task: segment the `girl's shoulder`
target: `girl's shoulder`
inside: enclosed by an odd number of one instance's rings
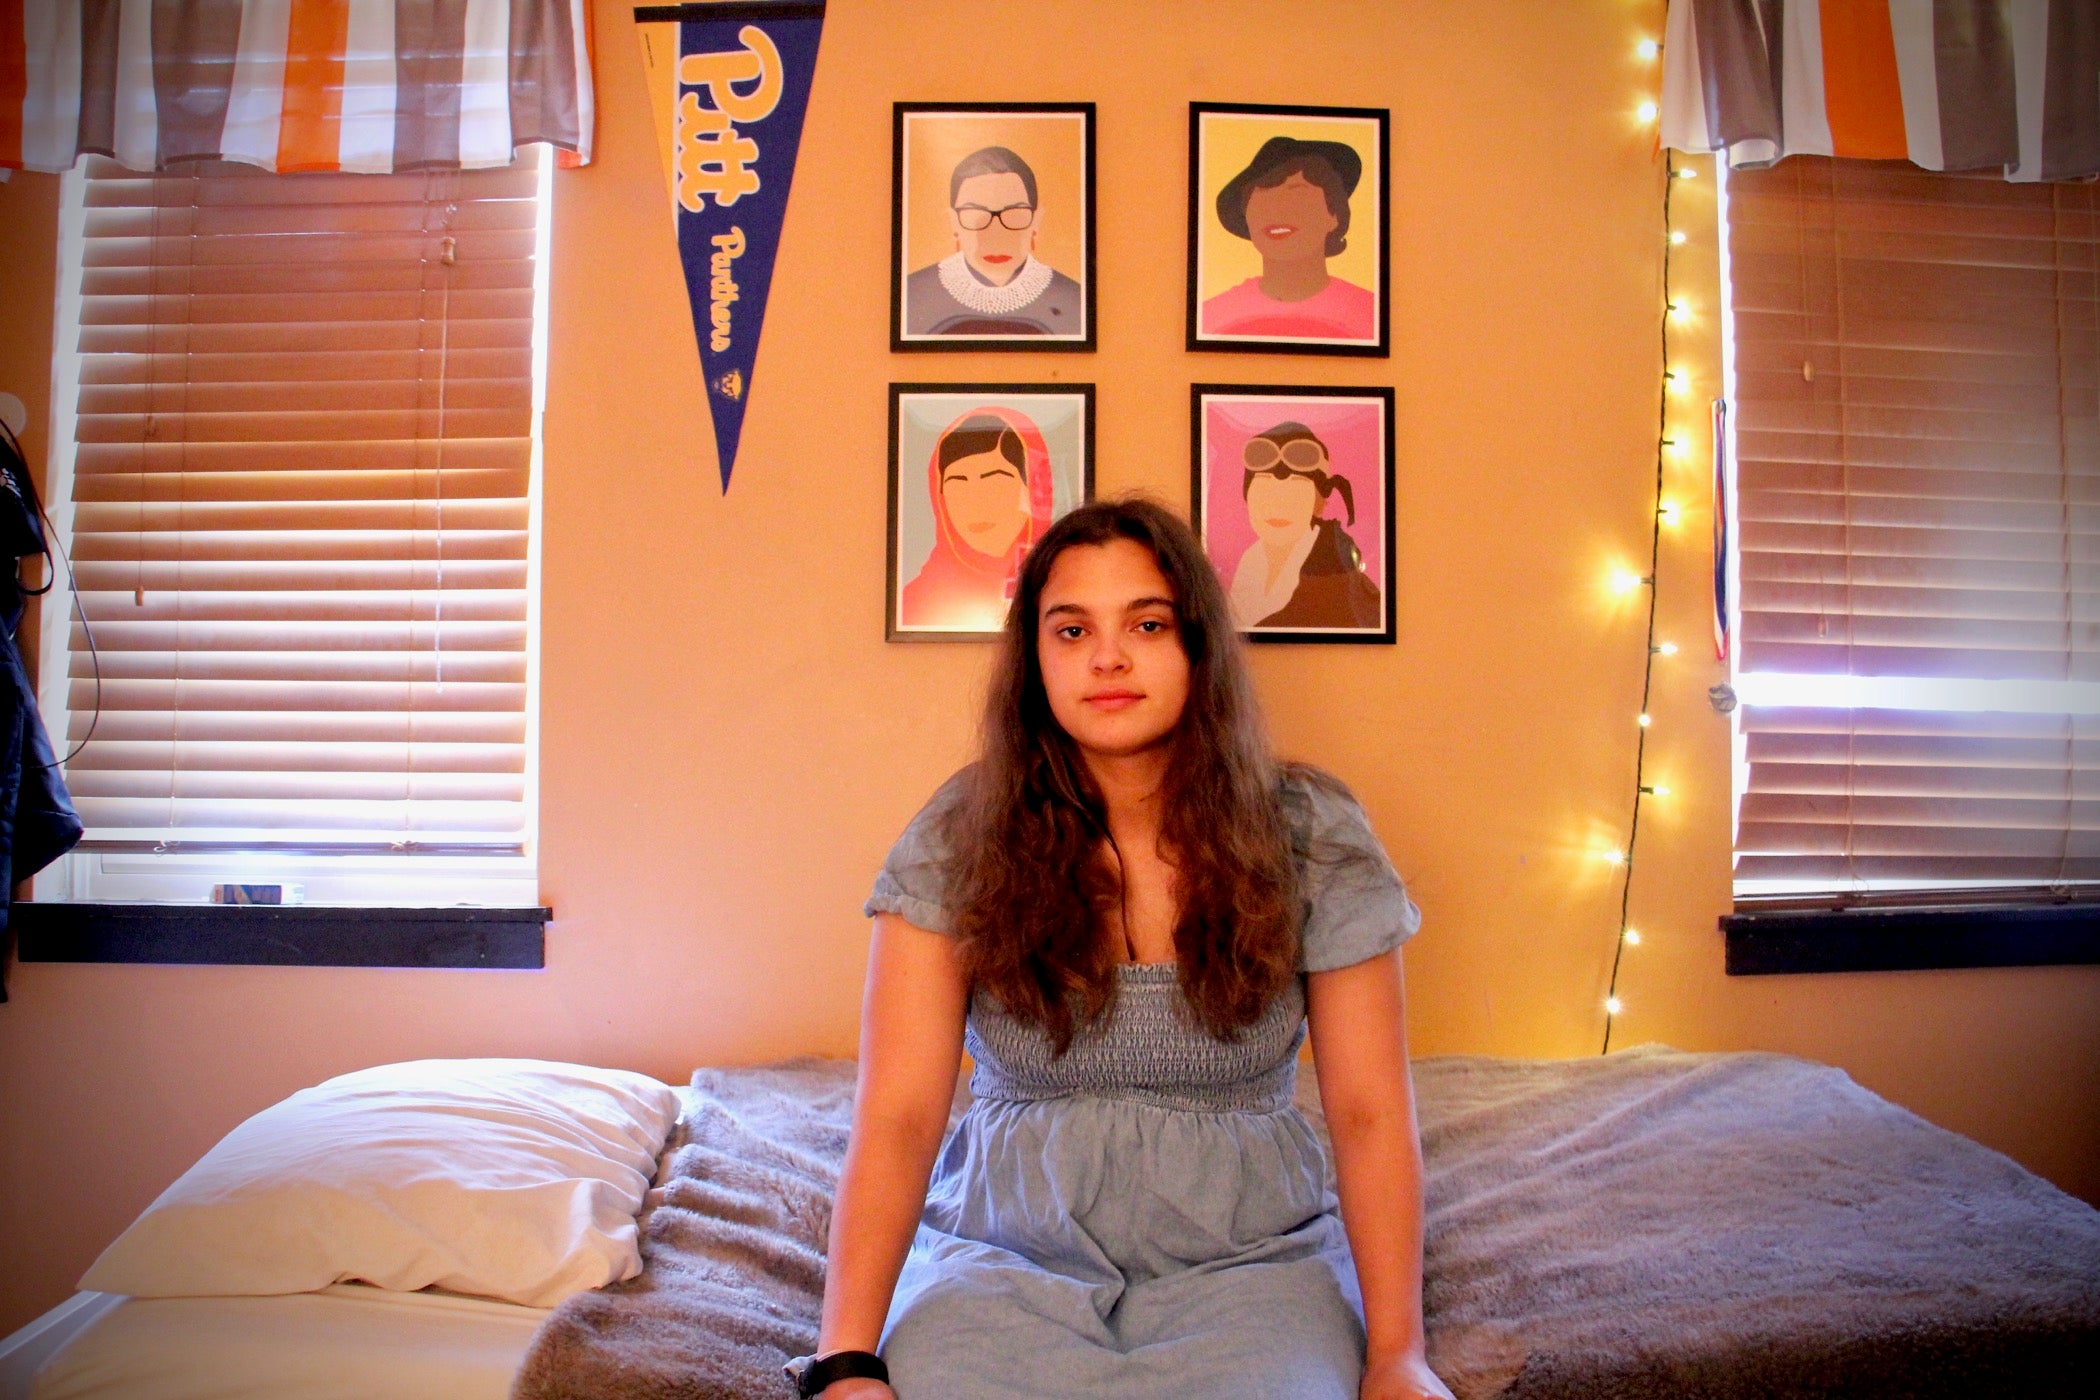
[[[1300,966],[1306,973],[1340,968],[1387,952],[1418,930],[1421,917],[1356,796],[1340,779],[1312,765],[1293,763],[1282,766],[1278,792],[1290,830],[1301,901]]]
[[[1369,820],[1354,793],[1340,778],[1312,764],[1294,761],[1279,764],[1278,795],[1295,844],[1302,858],[1309,850],[1337,843],[1346,846],[1361,845],[1366,837],[1374,847],[1377,839],[1370,835]]]
[[[917,926],[944,933],[952,931],[946,904],[947,872],[953,850],[953,821],[967,797],[974,764],[957,772],[944,782],[920,808],[891,847],[863,909],[865,916],[895,912]]]

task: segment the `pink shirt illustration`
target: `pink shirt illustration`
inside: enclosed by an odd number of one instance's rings
[[[1332,276],[1316,294],[1298,301],[1279,301],[1262,293],[1259,277],[1251,278],[1202,303],[1201,334],[1210,335],[1284,336],[1302,338],[1376,340],[1376,297],[1368,290]]]

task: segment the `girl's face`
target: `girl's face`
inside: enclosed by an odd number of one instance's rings
[[[997,449],[952,461],[941,473],[941,492],[948,517],[964,541],[974,550],[996,558],[1005,556],[1030,522],[1029,490],[1019,471]]]
[[[1038,607],[1037,651],[1047,699],[1056,721],[1089,758],[1124,758],[1155,750],[1169,742],[1187,704],[1190,664],[1181,642],[1173,590],[1148,547],[1120,538],[1103,545],[1077,545],[1063,550],[1053,562]]]

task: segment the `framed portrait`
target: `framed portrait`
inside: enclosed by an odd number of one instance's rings
[[[1094,386],[1090,384],[972,384],[894,383],[890,385],[889,492],[885,636],[889,640],[967,640],[995,638],[1003,625],[1022,560],[1054,520],[1092,498],[1094,487]]]
[[[1393,388],[1387,387],[1196,385],[1191,390],[1192,521],[1222,581],[1241,634],[1254,642],[1394,642]]]
[[[1385,356],[1390,354],[1389,295],[1388,110],[1192,102],[1190,110],[1188,305],[1188,349]]]
[[[891,349],[898,351],[987,350],[1092,351],[1095,347],[1094,105],[1089,104],[1010,103],[894,104]]]

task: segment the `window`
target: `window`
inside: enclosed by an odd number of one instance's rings
[[[1996,173],[1939,174],[1899,163],[1792,156],[1768,169],[1725,174],[1727,333],[1740,545],[1737,909],[1772,901],[1838,905],[2011,903],[2091,898],[2100,891],[2100,309],[2094,185],[2009,183]]]
[[[46,605],[41,700],[88,831],[79,850],[37,884],[41,899],[206,899],[215,881],[299,882],[311,902],[537,904],[532,866],[538,423],[542,381],[548,155],[544,148],[508,169],[283,176],[221,162],[144,175],[97,157],[66,176],[56,397],[60,413],[50,495],[79,592],[68,601],[64,568]]]

